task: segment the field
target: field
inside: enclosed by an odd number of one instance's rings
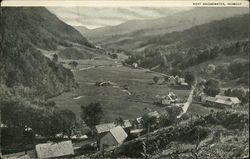
[[[64,93],[61,95],[50,99],[56,102],[58,107],[64,109],[69,109],[79,115],[81,105],[87,105],[91,103],[97,102],[101,103],[101,105],[104,111],[104,116],[101,122],[107,122],[114,121],[117,117],[121,117],[124,119],[133,119],[146,113],[150,110],[156,110],[160,111],[165,108],[160,107],[156,107],[153,103],[156,95],[167,95],[169,91],[173,91],[179,98],[185,98],[188,94],[190,90],[174,90],[170,88],[164,84],[154,84],[152,80],[154,76],[162,77],[163,76],[157,73],[148,72],[144,69],[136,69],[124,66],[117,60],[110,59],[106,57],[102,57],[92,60],[79,60],[77,69],[73,70],[76,80],[79,84],[79,88],[76,89],[70,92]],[[115,84],[111,86],[105,86],[99,87],[94,84],[99,81],[109,81]],[[123,88],[124,84],[128,86],[128,91]],[[63,62],[68,63],[68,60]]]

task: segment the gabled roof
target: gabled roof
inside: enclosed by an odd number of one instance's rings
[[[142,117],[138,117],[137,119],[136,117],[136,121],[139,123],[143,122],[142,121]]]
[[[38,158],[47,158],[63,156],[70,155],[74,154],[74,152],[71,140],[67,140],[69,141],[64,141],[57,143],[49,143],[39,144],[35,146],[35,148],[37,155]]]
[[[236,97],[231,97],[231,100],[234,104],[238,104],[242,102]]]
[[[171,75],[169,78],[169,79],[172,78],[170,79],[175,79],[175,77]]]
[[[206,99],[206,101],[215,102],[217,100],[215,99],[217,98],[208,96]]]
[[[232,97],[219,95],[216,95],[217,100],[218,99],[221,99],[226,101],[226,100],[230,101],[234,104],[238,104],[242,102],[236,97]]]
[[[112,129],[117,126],[113,121],[112,123],[108,123],[97,125],[95,127],[97,131],[97,133],[101,133],[110,131]],[[132,125],[130,121],[128,120],[124,120],[124,124],[123,122],[122,128],[127,128],[132,127]]]
[[[128,136],[127,134],[121,126],[116,126],[118,127],[114,127],[114,128],[110,130],[110,132],[117,142],[117,143],[121,144]]]
[[[97,133],[101,133],[110,131],[111,129],[115,127],[115,124],[113,123],[106,123],[104,124],[96,125],[95,127],[97,131]]]

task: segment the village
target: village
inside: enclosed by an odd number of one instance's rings
[[[215,96],[209,96],[204,93],[205,85],[200,83],[206,83],[203,81],[196,79],[191,86],[184,80],[186,79],[176,76],[168,76],[164,75],[163,77],[158,77],[158,79],[152,79],[156,83],[163,83],[175,88],[188,89],[190,90],[189,95],[183,99],[179,98],[174,92],[174,89],[167,94],[162,96],[156,94],[154,103],[156,107],[162,107],[165,109],[159,112],[148,108],[145,113],[132,120],[123,119],[121,118],[115,121],[107,123],[103,123],[95,126],[94,134],[90,137],[85,134],[80,135],[72,133],[69,141],[67,136],[62,136],[62,134],[55,135],[63,140],[55,143],[51,142],[39,144],[36,145],[34,150],[3,156],[7,158],[15,156],[33,158],[67,157],[73,157],[78,156],[85,157],[93,153],[100,153],[104,157],[105,152],[116,148],[124,143],[150,133],[162,127],[161,123],[165,120],[167,115],[169,121],[168,125],[173,124],[175,120],[183,120],[182,117],[188,110],[191,105],[192,108],[192,103],[198,103],[204,107],[208,107],[213,110],[220,111],[227,109],[238,109],[242,102],[236,97],[226,96],[222,94],[218,94]],[[130,93],[127,85],[120,86],[116,83],[108,81],[96,82],[95,86],[100,87],[108,87],[112,86],[119,87]],[[164,78],[161,82],[160,78]],[[136,66],[134,69],[138,69]]]

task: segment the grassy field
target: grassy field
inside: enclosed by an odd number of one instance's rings
[[[127,67],[122,66],[118,61],[104,57],[102,57],[95,60],[84,60],[78,61],[79,64],[76,70],[73,71],[77,82],[79,83],[79,88],[73,91],[65,93],[61,95],[51,99],[56,102],[58,107],[64,109],[69,109],[79,115],[80,111],[80,105],[87,105],[93,102],[100,102],[102,107],[104,111],[104,116],[101,122],[107,122],[114,121],[117,117],[121,117],[124,119],[134,119],[139,116],[141,116],[145,113],[147,113],[146,108],[160,111],[165,108],[157,107],[153,104],[156,95],[167,95],[169,91],[173,91],[179,98],[183,98],[189,94],[189,90],[174,90],[165,85],[158,84],[154,84],[152,78],[156,75],[160,77],[162,75],[155,73],[149,73],[142,69],[135,69]],[[97,81],[109,81],[113,82],[117,84],[117,86],[101,87],[94,86]],[[129,87],[128,92],[121,88],[125,84]],[[66,63],[68,61],[63,61]]]

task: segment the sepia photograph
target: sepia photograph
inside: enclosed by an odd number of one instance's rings
[[[131,1],[95,1],[85,0],[71,1],[61,0],[36,2],[31,0],[23,1],[5,0],[0,3],[0,118],[0,158],[11,159],[83,158],[156,159],[211,159],[249,158],[249,2],[244,0],[228,1],[155,1],[151,0]]]

